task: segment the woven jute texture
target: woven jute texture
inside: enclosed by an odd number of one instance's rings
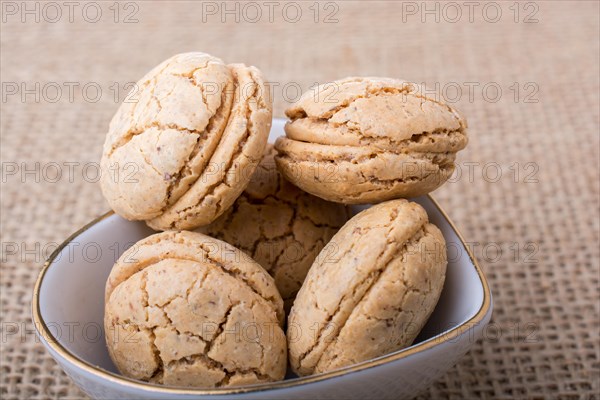
[[[423,398],[600,398],[599,201],[599,2],[462,3],[412,2],[332,2],[315,5],[311,2],[275,3],[273,10],[259,1],[260,13],[239,3],[171,1],[122,3],[117,7],[111,2],[76,3],[72,12],[59,1],[60,11],[41,3],[2,2],[1,35],[2,108],[1,113],[1,233],[2,237],[0,398],[9,399],[81,398],[86,396],[76,388],[35,338],[30,317],[31,290],[44,258],[66,236],[108,209],[94,178],[108,122],[125,95],[127,83],[139,79],[147,70],[175,53],[200,49],[228,61],[257,65],[275,86],[275,116],[282,116],[286,106],[311,85],[351,75],[390,76],[428,85],[432,95],[443,95],[469,118],[470,146],[457,157],[460,174],[433,194],[469,241],[491,285],[495,306],[492,322],[481,341],[457,365],[422,394]]]

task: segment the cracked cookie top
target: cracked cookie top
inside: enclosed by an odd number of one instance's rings
[[[300,288],[308,270],[317,255],[339,229],[348,220],[348,210],[343,205],[326,201],[302,191],[283,178],[276,168],[274,157],[276,153],[273,146],[269,144],[265,154],[246,189],[233,205],[224,214],[211,224],[199,229],[204,233],[227,242],[242,250],[265,268],[274,278],[288,311],[297,292]]]
[[[320,254],[309,271],[304,284],[298,294],[289,316],[287,332],[290,362],[293,370],[301,376],[328,371],[384,355],[410,345],[429,317],[437,302],[445,280],[446,260],[445,241],[439,229],[429,222],[425,210],[418,204],[404,200],[394,200],[374,206],[358,214],[344,225]]]
[[[174,386],[217,387],[256,383],[283,379],[286,367],[286,342],[281,326],[283,319],[282,301],[271,278],[261,267],[240,251],[221,241],[193,232],[165,232],[143,239],[123,254],[113,268],[106,286],[105,326],[107,343],[111,357],[121,372],[129,377]]]
[[[395,145],[420,134],[439,131],[451,132],[458,131],[464,134],[467,127],[466,120],[454,108],[419,93],[416,86],[408,82],[389,78],[357,78],[344,79],[320,85],[313,91],[305,92],[295,104],[286,110],[286,115],[292,120],[286,127],[287,138],[321,144],[358,146],[368,144],[394,149]]]
[[[183,53],[164,61],[140,80],[118,110],[110,124],[103,150],[101,186],[105,197],[115,212],[126,218],[134,220],[146,220],[150,226],[158,230],[177,229],[189,229],[209,223],[220,215],[244,189],[263,152],[270,127],[272,111],[271,100],[260,71],[242,64],[225,64],[219,59],[203,53]]]
[[[453,171],[456,152],[467,145],[467,122],[455,109],[446,104],[421,94],[416,85],[396,79],[367,77],[344,79],[325,84],[305,93],[285,114],[291,119],[285,126],[286,136],[278,138],[275,145],[278,152],[276,159],[282,172],[292,183],[313,194],[328,200],[350,204],[376,202],[402,197],[413,197],[430,192],[445,182]]]

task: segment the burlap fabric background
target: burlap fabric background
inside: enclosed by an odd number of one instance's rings
[[[471,144],[458,158],[461,175],[434,193],[473,248],[491,284],[495,303],[493,321],[485,336],[463,360],[430,388],[424,398],[598,398],[600,389],[599,296],[599,6],[597,2],[538,2],[513,6],[513,2],[476,5],[470,17],[468,6],[458,2],[462,17],[442,3],[352,2],[320,3],[317,24],[312,2],[298,3],[304,14],[296,23],[295,10],[279,4],[270,23],[268,9],[262,5],[262,21],[253,23],[257,13],[238,4],[239,16],[203,13],[201,2],[134,2],[132,7],[121,4],[117,22],[112,2],[97,2],[103,13],[99,23],[87,22],[82,15],[84,3],[77,3],[71,23],[66,6],[57,22],[55,10],[40,8],[39,23],[18,6],[17,15],[3,3],[1,38],[2,109],[1,113],[2,213],[1,320],[2,324],[0,397],[7,399],[84,398],[36,340],[30,318],[31,289],[45,256],[70,233],[108,209],[89,163],[98,163],[107,124],[117,107],[114,96],[124,97],[124,84],[139,79],[147,70],[175,53],[193,50],[207,51],[228,61],[258,65],[271,82],[277,82],[275,115],[279,116],[300,87],[350,75],[374,75],[398,77],[424,84],[453,101],[469,119]],[[86,8],[86,19],[95,20],[94,8]],[[122,23],[131,11],[138,22]],[[62,168],[62,177],[56,180],[56,165]],[[323,20],[339,7],[332,19]],[[35,92],[22,96],[24,88]],[[63,89],[57,99],[56,85]],[[427,14],[425,7],[440,14]]]

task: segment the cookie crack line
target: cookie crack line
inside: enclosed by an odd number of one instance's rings
[[[245,116],[247,123],[245,132],[237,143],[237,151],[230,158],[225,168],[224,169],[228,172],[223,175],[223,180],[217,182],[211,186],[201,200],[199,205],[206,201],[206,198],[212,195],[219,186],[223,185],[229,186],[226,181],[227,174],[236,163],[234,162],[239,156],[244,154],[244,149],[245,145],[252,134],[251,108],[249,105],[250,99],[245,102]],[[254,98],[258,87],[257,81],[253,81],[255,85],[251,98]],[[236,90],[241,90],[239,87],[239,82],[236,76]],[[180,213],[184,213],[188,210],[196,206],[192,206],[187,209],[180,211]],[[219,214],[220,200],[219,198],[219,202],[217,205],[217,214]]]
[[[438,170],[429,171],[421,176],[407,177],[401,177],[388,179],[384,179],[378,178],[374,176],[365,175],[365,173],[362,169],[358,171],[364,181],[367,181],[375,185],[390,186],[388,183],[406,183],[427,180],[430,176],[439,174],[447,171],[453,168],[453,164],[451,167],[441,166],[437,164],[432,162],[432,164],[439,168]],[[363,194],[369,191],[362,191]],[[353,196],[350,194],[348,195],[351,197]]]
[[[254,197],[245,192],[238,199],[245,200],[248,204],[260,206],[264,205],[268,199],[270,199],[276,202],[284,204],[292,209],[294,217],[290,218],[291,223],[289,223],[286,232],[292,232],[293,221],[297,219],[303,220],[311,223],[314,227],[321,228],[339,229],[342,226],[336,226],[321,222],[318,222],[311,218],[310,214],[296,214],[296,210],[298,207],[298,203],[303,196],[311,200],[323,201],[321,199],[307,193],[302,192],[299,190],[293,201],[278,197],[278,194],[270,194],[260,198]],[[264,236],[259,239],[268,239]],[[275,237],[271,239],[276,239],[279,237]]]
[[[204,130],[205,134],[199,136],[193,150],[190,153],[187,159],[174,177],[174,180],[170,182],[170,184],[167,190],[167,197],[165,206],[160,209],[161,215],[171,204],[172,191],[176,185],[180,183],[182,179],[186,177],[183,172],[189,169],[191,161],[196,157],[205,142],[209,141],[211,135],[214,135],[220,132],[212,132],[215,119],[223,117],[228,121],[231,109],[227,110],[227,115],[221,115],[222,111],[227,108],[226,101],[227,97],[225,93],[221,93],[221,102],[215,113],[211,115]],[[188,188],[195,184],[204,171],[201,171],[195,179],[188,183]],[[200,88],[202,95],[203,101],[207,109],[209,108],[205,98],[204,89]],[[222,129],[220,134],[222,134]]]
[[[107,157],[111,157],[115,151],[129,143],[133,137],[141,135],[150,129],[155,128],[161,131],[171,130],[175,130],[181,132],[196,134],[202,136],[205,130],[198,130],[194,128],[189,128],[183,127],[174,122],[170,123],[161,123],[157,121],[154,121],[134,131],[133,132],[131,138],[126,142],[121,144],[121,141],[117,142],[116,145],[113,145],[107,154]]]
[[[130,127],[126,132],[122,134],[120,140],[112,144],[111,149],[108,154],[109,157],[119,148],[127,144],[134,137],[145,132],[145,131],[154,124],[150,124],[136,130]],[[156,83],[159,77],[160,77],[164,74],[166,69],[175,61],[171,60],[156,74],[150,79],[142,83],[143,89],[144,91],[152,82]],[[156,86],[155,84],[151,86],[150,97],[156,101],[160,111],[162,108],[160,101],[154,94]],[[129,114],[131,122],[135,122],[133,116],[137,108],[139,101],[133,105]],[[195,69],[194,71],[207,68],[211,61],[207,60],[204,65]],[[177,130],[184,130],[200,134],[200,131],[193,129],[180,129]],[[168,75],[186,77],[181,74],[170,74]],[[167,95],[168,95],[174,90],[172,89]],[[178,128],[170,128],[174,130]],[[193,83],[194,86],[199,87]],[[210,111],[207,106],[207,110]]]
[[[153,163],[149,160],[147,154],[142,150],[144,149],[140,148],[138,149],[141,155],[145,162],[158,176],[162,176],[161,172],[158,170],[156,168]]]
[[[177,172],[172,178],[167,189],[167,196],[165,206],[161,210],[161,212],[167,207],[170,202],[174,186],[180,182],[182,173],[184,169],[188,168],[191,161],[201,147],[200,144],[207,139],[212,127],[212,123],[217,115],[220,109],[225,106],[223,103],[223,95],[221,95],[221,102],[218,109],[210,116],[207,124],[203,131],[204,135],[199,135],[199,136],[194,147],[183,164]],[[210,112],[208,104],[205,97],[204,88],[194,84],[200,90],[202,101],[206,109]]]
[[[223,379],[215,384],[215,387],[219,387],[226,386],[234,375],[242,375],[253,374],[261,381],[271,381],[273,378],[267,374],[263,373],[259,368],[247,368],[231,369],[227,368],[220,362],[212,358],[205,353],[197,353],[190,355],[171,361],[164,366],[164,368],[154,374],[149,380],[151,382],[162,376],[166,371],[185,364],[192,365],[197,362],[201,362],[210,369],[219,371],[224,373],[225,375]],[[160,378],[157,382],[162,384]]]
[[[197,353],[171,362],[167,364],[167,368],[172,368],[173,366],[185,364],[192,364],[197,361],[204,362],[205,365],[215,370],[219,370],[225,373],[225,377],[214,386],[221,387],[229,383],[230,378],[236,375],[254,374],[259,380],[272,380],[272,377],[255,368],[237,369],[231,370],[227,368],[220,362],[203,353]]]
[[[421,303],[421,308],[430,291],[424,292],[410,285],[405,278],[406,268],[402,268],[402,272],[400,281],[406,289],[403,294],[399,302],[400,307],[392,307],[396,312],[394,316],[387,318],[379,318],[372,315],[366,315],[367,319],[373,319],[381,321],[393,321],[402,313],[407,313],[411,316],[407,326],[411,326],[416,316],[414,312],[410,310],[403,310],[403,305],[407,295],[410,293],[418,293],[422,296]],[[357,311],[361,304],[367,299],[372,290],[378,283],[386,268],[380,271],[377,277],[368,288],[349,314],[348,318],[344,321],[338,330],[336,336],[330,340],[332,344],[341,334],[347,323]],[[408,253],[407,251],[412,246],[416,246],[429,235],[425,230],[426,222],[406,243],[401,249],[393,254],[400,254],[404,262]],[[328,347],[327,345],[321,353],[320,357],[314,364],[318,365],[322,357],[325,353]],[[405,329],[400,337],[404,340],[406,333]]]
[[[162,357],[160,356],[160,352],[156,344],[156,337],[153,329],[149,328],[144,328],[149,337],[150,341],[151,350],[153,353],[155,361],[157,365],[151,376],[152,377],[156,376],[164,368]],[[147,323],[149,319],[148,308],[148,301],[149,297],[147,289],[147,273],[143,272],[141,279],[140,288],[142,292],[142,296],[143,306],[145,313],[145,320]],[[138,326],[135,327],[140,331],[142,329]]]
[[[157,366],[148,380],[153,381],[163,376],[166,370],[182,363],[189,363],[200,358],[226,373],[226,377],[230,377],[237,374],[244,374],[253,373],[260,380],[270,380],[273,378],[262,372],[261,368],[245,368],[228,369],[220,362],[209,355],[212,345],[217,342],[224,329],[234,308],[243,304],[241,301],[233,302],[225,313],[212,340],[206,340],[200,336],[189,332],[180,331],[173,322],[164,308],[170,303],[177,298],[188,298],[191,290],[195,286],[198,281],[203,281],[207,274],[197,277],[186,291],[186,296],[175,295],[162,305],[149,303],[149,298],[147,288],[147,273],[144,272],[141,282],[140,288],[142,291],[143,306],[146,313],[145,322],[149,324],[148,311],[149,306],[156,307],[163,311],[164,315],[169,322],[169,325],[162,325],[151,327],[145,327],[127,320],[123,321],[119,326],[132,328],[139,332],[146,332],[150,338],[150,342]],[[162,328],[172,328],[180,335],[186,335],[195,337],[205,344],[204,352],[185,356],[165,363],[156,344],[156,335],[155,330]],[[264,346],[259,343],[263,351],[263,356],[260,360],[264,359]],[[250,308],[254,307],[255,301],[250,304]]]
[[[139,244],[141,246],[151,246],[156,245],[164,241],[171,241],[177,244],[190,246],[193,248],[199,248],[202,252],[201,257],[208,259],[213,266],[223,273],[227,274],[244,283],[248,289],[260,298],[264,300],[271,309],[275,312],[278,317],[281,317],[276,306],[276,297],[263,295],[259,289],[245,276],[245,273],[234,265],[231,265],[231,269],[228,269],[225,264],[210,255],[211,250],[206,248],[203,243],[194,243],[189,241],[179,232],[170,232],[167,237],[155,237],[145,243]],[[158,256],[148,258],[141,262],[138,262],[137,269],[118,283],[112,290],[108,297],[109,298],[116,289],[136,273],[141,271],[164,260],[176,260],[198,262],[204,262],[198,258],[190,257],[170,256],[171,255],[162,257]],[[256,273],[249,272],[251,276]]]
[[[219,338],[224,331],[224,328],[227,323],[228,322],[232,312],[233,312],[234,308],[238,307],[242,302],[238,301],[231,304],[226,311],[217,328],[214,335],[212,340],[207,343],[206,353],[208,354],[211,350],[212,346]]]
[[[338,105],[330,109],[319,118],[325,119],[328,121],[335,114],[342,110],[349,108],[355,102],[360,99],[368,98],[383,95],[408,95],[427,101],[432,102],[446,108],[460,124],[463,129],[466,127],[462,119],[454,109],[447,104],[411,90],[416,86],[409,82],[402,82],[406,85],[402,88],[392,87],[379,87],[373,88],[373,84],[371,82],[367,82],[365,93],[356,95],[350,98],[345,100]],[[298,119],[315,116],[309,116],[304,108],[301,109],[299,114],[287,113],[285,114],[293,121]],[[360,82],[364,82],[364,78],[357,81]],[[347,82],[340,82],[343,84]]]
[[[364,93],[355,95],[349,98],[344,100],[339,104],[331,108],[322,114],[321,118],[329,120],[333,115],[341,111],[350,107],[356,101],[360,99],[374,97],[382,94],[384,88],[379,88],[373,92],[371,83],[368,83]],[[296,114],[286,112],[286,115],[293,121],[297,119],[305,118],[310,116],[302,106],[300,112]],[[408,94],[409,90],[408,86],[401,88],[386,88],[388,92],[391,91],[395,94]],[[336,82],[332,82],[333,85],[340,84]]]
[[[291,217],[282,234],[270,237],[267,237],[262,229],[260,234],[256,238],[250,246],[238,246],[238,248],[256,260],[257,256],[261,254],[258,247],[260,244],[292,241],[299,244],[304,243],[297,236],[297,232],[292,228],[297,221],[305,221],[311,224],[314,228],[328,229],[332,231],[337,231],[342,225],[335,226],[325,223],[317,223],[308,216],[297,213],[297,215]],[[280,251],[268,258],[273,260],[267,265],[261,265],[272,275],[286,265],[286,262],[280,263],[280,259],[284,254],[286,250],[286,245]],[[301,258],[295,258],[294,262],[304,259],[318,247],[328,241],[326,234],[313,241],[315,242],[308,248],[302,246],[303,253]],[[231,223],[240,203],[247,200],[244,194],[232,206],[233,210],[226,214],[226,219],[218,226],[229,226]],[[221,230],[209,230],[208,233],[212,236],[222,240],[227,241],[227,237],[223,234]],[[268,199],[292,206],[292,202],[285,201],[276,197],[275,195],[269,195],[264,198]],[[264,205],[264,202],[258,201],[247,203],[259,206]],[[294,206],[292,213],[296,212],[297,206]]]
[[[253,257],[255,253],[260,242],[260,239],[265,237],[266,235],[265,230],[263,224],[258,224],[259,234],[259,240],[255,241],[253,245],[252,254]],[[295,210],[292,212],[295,213]]]
[[[163,312],[163,316],[164,316],[170,324],[167,326],[156,326],[152,328],[173,328],[178,334],[182,335],[186,335],[194,337],[206,343],[208,341],[201,336],[194,333],[190,331],[183,331],[179,329],[169,315],[166,309],[174,300],[180,298],[188,301],[191,290],[195,287],[198,289],[202,288],[204,282],[209,272],[205,271],[202,275],[197,277],[187,289],[185,295],[185,296],[178,295],[172,296],[168,301],[161,305],[159,304],[148,305],[159,309]]]
[[[234,210],[229,214],[224,224],[226,227],[230,224],[239,206],[240,201],[246,201],[247,204],[259,206],[265,205],[267,200],[271,199],[275,202],[283,204],[291,208],[292,214],[282,234],[268,238],[264,233],[262,226],[259,226],[260,230],[260,234],[250,247],[246,249],[254,259],[256,255],[257,248],[260,243],[286,240],[292,238],[298,242],[302,242],[297,237],[296,233],[293,228],[296,221],[306,221],[316,228],[324,228],[334,230],[338,230],[342,225],[330,225],[332,224],[318,222],[311,218],[309,214],[305,214],[298,212],[298,199],[306,194],[300,192],[295,198],[295,202],[278,197],[276,194],[270,194],[260,199],[254,198],[246,193],[243,193],[234,204]],[[216,236],[222,236],[217,233]],[[312,245],[311,249],[316,247]],[[280,255],[285,249],[278,254]],[[276,267],[274,264],[272,267]]]
[[[230,270],[225,267],[224,264],[215,259],[210,257],[207,250],[203,248],[206,253],[206,256],[214,263],[221,268],[222,272],[230,275],[237,279],[242,281],[248,288],[260,298],[264,300],[267,304],[275,313],[279,318],[280,316],[275,306],[276,298],[272,297],[266,297],[257,290],[249,281],[238,268],[234,267]]]
[[[278,314],[273,304],[276,298],[270,297],[265,297],[258,291],[254,287],[247,279],[236,273],[237,272],[241,272],[237,269],[230,271],[225,268],[223,264],[207,255],[207,257],[210,261],[212,265],[218,267],[221,272],[231,276],[235,278],[236,280],[241,281],[246,285],[251,292],[255,294],[266,302],[268,306],[274,310]],[[165,260],[172,260],[187,261],[198,262],[198,260],[192,257],[187,258],[185,257],[178,257],[168,256],[170,257],[158,258],[158,257],[147,260],[148,262],[143,265],[142,270],[157,264],[158,263]],[[119,286],[127,280],[122,281],[113,291]],[[202,250],[206,251],[205,249]]]
[[[351,199],[363,197],[367,193],[379,191],[390,187],[397,183],[404,184],[423,181],[428,179],[433,176],[441,174],[440,178],[444,177],[444,174],[452,172],[454,168],[453,164],[448,165],[431,162],[432,165],[439,169],[429,171],[424,175],[412,177],[401,177],[386,179],[377,178],[376,176],[366,176],[363,170],[356,171],[362,177],[363,181],[380,187],[372,189],[363,189],[358,194],[348,193],[344,194],[345,197]],[[286,155],[278,157],[284,159],[293,164],[297,164],[311,161],[301,160],[295,160]],[[427,158],[421,158],[420,161],[432,161]],[[315,180],[320,182],[322,181],[315,177]],[[347,163],[347,161],[340,161],[340,163]],[[323,162],[321,161],[313,161],[314,162]],[[331,177],[327,179],[332,179]]]
[[[335,316],[341,309],[344,302],[348,296],[346,293],[340,300],[336,308],[327,318],[324,324],[320,326],[315,339],[314,343],[304,352],[298,357],[298,364],[301,365],[303,360],[317,347],[321,339],[323,332]],[[354,241],[350,245],[338,259],[344,259],[348,254],[352,252],[357,243],[358,242]],[[382,228],[389,228],[386,235],[387,237],[393,228],[392,221],[389,221],[388,223],[382,226]],[[318,309],[326,313],[328,311],[319,307],[318,302],[314,302],[314,306]],[[360,285],[362,282],[361,280],[352,290],[351,294],[354,294],[356,287]],[[371,228],[367,227],[362,230],[368,231]],[[382,253],[376,258],[379,259]]]
[[[142,90],[146,89],[150,84],[156,82],[156,77],[161,74],[172,64],[172,60],[167,61],[161,70],[150,79],[145,80],[142,84]],[[131,121],[134,121],[134,115],[140,102],[136,101],[133,106],[130,110],[129,115]],[[128,129],[123,135],[119,141],[126,139],[130,132]],[[109,157],[116,150],[114,142],[111,147],[111,151],[109,153]],[[133,136],[126,140],[126,141],[123,145],[127,143]],[[151,94],[153,94],[154,86],[151,90]],[[131,90],[133,91],[136,90],[135,87]]]
[[[444,128],[440,128],[429,131],[424,131],[412,134],[410,138],[398,141],[393,140],[393,138],[382,136],[377,137],[371,136],[365,136],[360,130],[356,129],[356,131],[361,136],[359,145],[349,144],[340,144],[320,143],[307,140],[300,140],[295,138],[285,137],[285,139],[293,142],[311,144],[321,146],[325,148],[328,146],[342,148],[350,153],[357,148],[362,148],[366,145],[372,145],[373,147],[368,154],[357,157],[353,156],[353,160],[369,159],[373,154],[388,153],[398,155],[403,155],[415,153],[429,153],[440,154],[454,153],[463,149],[466,145],[460,145],[455,149],[430,149],[427,151],[415,151],[409,147],[414,144],[421,145],[428,145],[423,141],[436,137],[441,136],[440,140],[444,140],[455,135],[460,135],[460,137],[466,137],[464,129],[450,130]],[[335,155],[328,157],[324,154],[320,156],[325,160],[338,161]],[[376,144],[381,141],[387,142],[390,147],[381,147]],[[281,157],[281,150],[277,156]],[[284,152],[289,154],[289,151]]]
[[[209,342],[205,352],[208,356],[212,348],[212,345],[219,341],[221,335],[225,334],[224,327],[228,322],[231,315],[234,309],[241,306],[244,303],[237,301],[230,305],[218,327],[215,336],[212,341]],[[261,347],[261,362],[259,367],[257,368],[246,369],[245,371],[254,371],[257,375],[262,374],[262,368],[264,365],[265,349],[260,340],[254,342]],[[249,309],[253,310],[255,304],[256,304],[253,300],[249,305]],[[235,369],[230,372],[240,372],[240,369]],[[227,371],[227,370],[223,365],[223,369]]]
[[[283,201],[282,202],[290,207],[292,211],[292,214],[287,225],[284,233],[281,239],[286,239],[284,238],[292,234],[293,234],[293,224],[295,219],[297,215],[297,207],[291,206]],[[267,240],[274,241],[279,239],[276,237],[271,239],[267,239],[263,227],[261,223],[259,226],[261,236],[259,240],[255,242],[252,251],[252,255],[255,256],[258,246],[261,241]],[[279,201],[280,200],[272,196],[275,200]],[[285,248],[281,252],[285,251]]]
[[[250,75],[254,85],[252,93],[244,103],[246,123],[245,132],[237,143],[236,152],[229,159],[224,170],[223,179],[209,186],[205,194],[200,198],[198,203],[176,211],[178,218],[170,223],[170,228],[175,230],[176,224],[186,220],[190,217],[192,217],[199,213],[204,204],[211,195],[215,192],[217,188],[223,185],[230,187],[225,178],[230,175],[230,170],[237,165],[237,159],[244,154],[245,147],[252,135],[252,130],[253,126],[251,117],[253,112],[251,105],[253,101],[257,103],[265,103],[257,93],[260,92],[258,82],[255,76],[250,69]],[[235,92],[241,91],[238,77],[234,75]],[[221,203],[222,199],[219,199],[216,205],[216,216],[222,212],[221,207]],[[260,160],[254,160],[247,156],[257,166]],[[178,202],[176,202],[166,210],[175,208]],[[227,124],[231,123],[231,117]]]
[[[413,240],[417,237],[419,241],[424,233],[424,226],[428,223],[425,221],[416,233],[401,246],[387,256],[387,262],[385,262],[382,268],[372,271],[369,275],[374,275],[372,281],[369,282],[369,277],[362,281],[353,288],[351,294],[354,295],[356,288],[364,282],[368,282],[368,286],[360,297],[355,303],[347,318],[341,321],[339,328],[335,327],[335,337],[332,341],[339,336],[346,323],[356,308],[362,301],[371,289],[377,282],[387,267],[391,259],[398,254],[404,254]],[[303,353],[298,360],[298,364],[302,366],[302,361],[316,349],[321,340],[323,332],[329,323],[333,320],[340,310],[342,305],[348,295],[344,295],[338,304],[336,310],[327,318],[326,323],[321,326],[317,335],[317,338],[309,350]],[[382,252],[378,255],[374,264],[379,264],[380,258],[385,256],[387,245]],[[315,367],[318,364],[325,351],[328,346],[325,346],[318,356],[318,358],[314,363]],[[393,221],[389,221],[389,229],[385,236],[388,237],[391,232],[394,228]],[[354,247],[354,242],[346,253],[347,255]],[[397,208],[391,214],[397,213]],[[388,245],[394,245],[388,241]],[[351,295],[349,301],[353,298]]]

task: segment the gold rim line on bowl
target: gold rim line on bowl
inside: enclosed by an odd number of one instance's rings
[[[336,370],[315,375],[274,382],[258,384],[244,387],[203,389],[183,388],[176,388],[157,385],[132,379],[103,369],[87,362],[72,354],[55,339],[42,317],[39,302],[40,287],[46,273],[62,250],[74,239],[101,221],[113,215],[112,210],[96,218],[75,232],[56,248],[44,264],[40,272],[34,287],[32,302],[32,314],[34,326],[39,336],[47,343],[49,347],[63,358],[93,376],[134,389],[153,392],[160,394],[196,395],[200,396],[213,395],[226,395],[256,392],[293,387],[321,381],[371,368],[404,358],[419,352],[452,340],[478,325],[489,311],[491,304],[491,295],[487,281],[478,263],[461,234],[452,221],[434,198],[427,194],[428,198],[447,221],[463,245],[477,273],[483,288],[483,302],[477,313],[470,319],[458,326],[411,347],[368,361],[363,362]]]

